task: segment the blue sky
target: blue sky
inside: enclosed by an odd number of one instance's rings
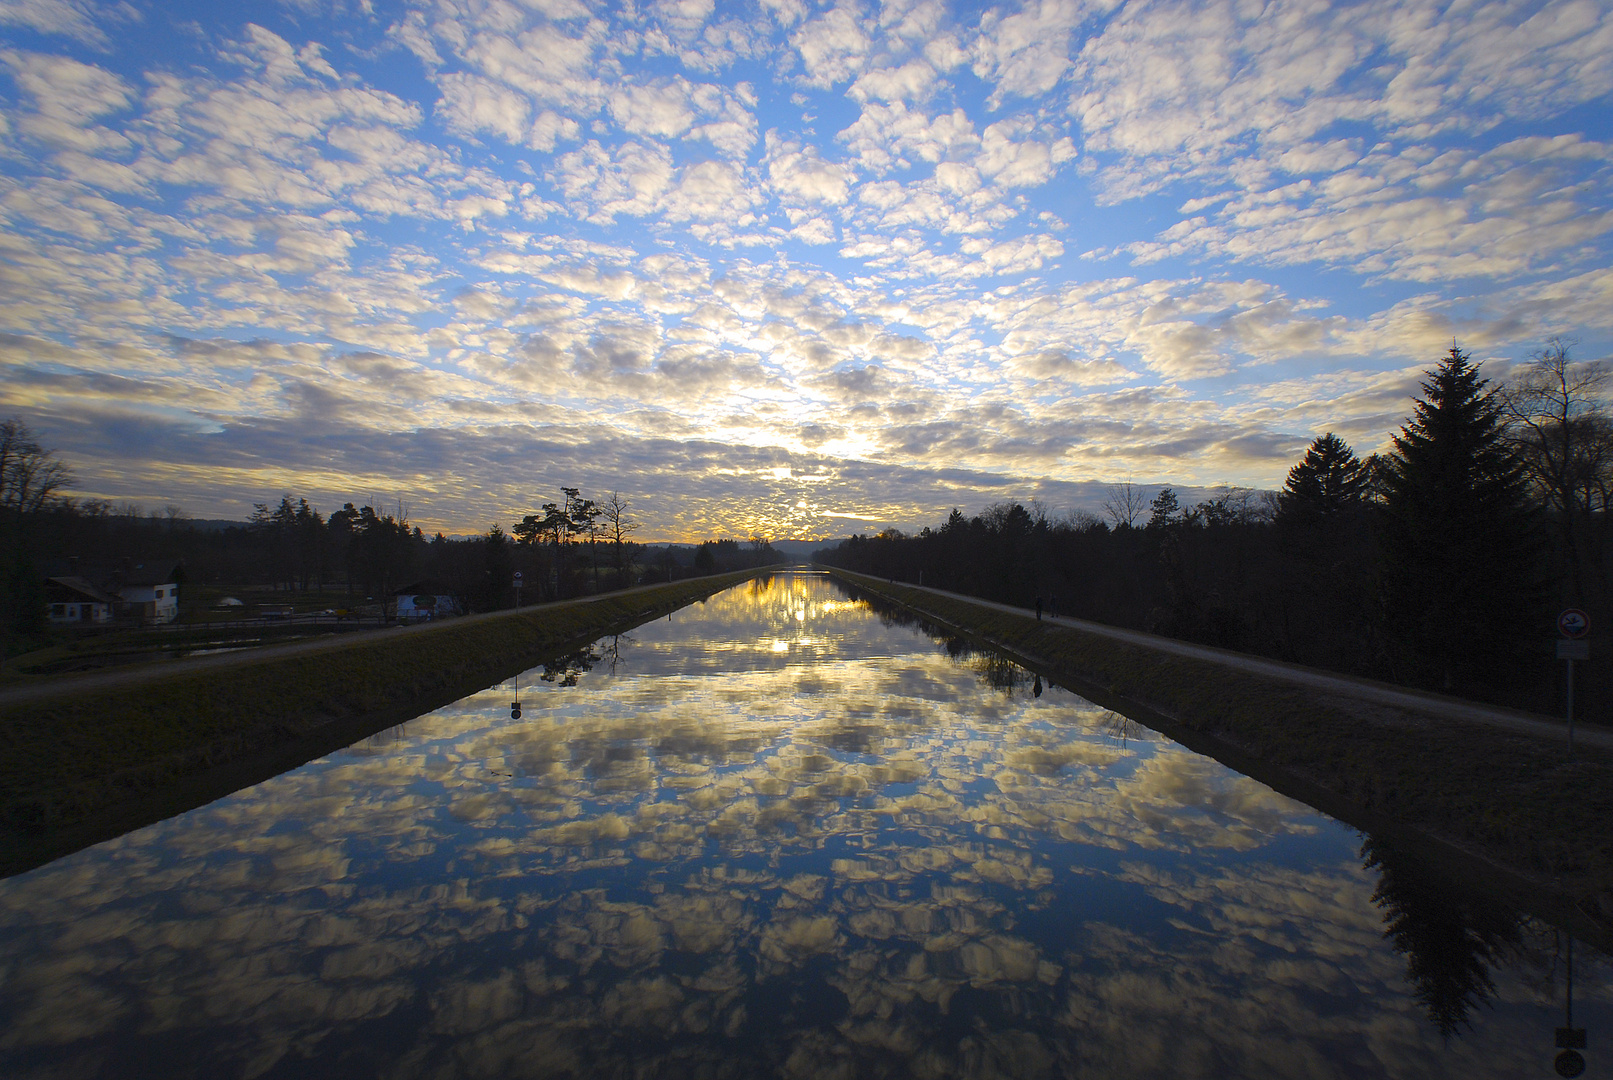
[[[402,501],[427,530],[473,531],[529,513],[565,485],[628,497],[651,539],[746,533],[810,537],[893,524],[907,529],[1008,497],[1095,509],[1107,483],[1276,486],[1313,436],[1333,429],[1363,453],[1380,448],[1406,415],[1419,377],[1456,338],[1498,378],[1556,334],[1575,339],[1579,358],[1606,357],[1613,339],[1613,10],[1608,3],[1034,3],[1021,5],[511,2],[164,4],[0,0],[0,413],[19,415],[73,466],[82,495],[233,518],[287,491],[331,510],[348,500]]]

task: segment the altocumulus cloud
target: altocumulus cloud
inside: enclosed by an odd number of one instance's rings
[[[1502,369],[1556,333],[1578,337],[1582,357],[1606,355],[1612,336],[1613,10],[1584,0],[1471,4],[1456,13],[1419,0],[1244,7],[1222,0],[951,5],[929,2],[454,5],[448,2],[214,7],[181,24],[159,6],[86,0],[0,2],[0,413],[21,415],[71,462],[84,495],[180,503],[202,516],[232,516],[288,490],[331,505],[370,494],[405,499],[422,525],[460,532],[529,511],[563,484],[630,496],[654,539],[731,532],[830,535],[850,521],[911,527],[1004,497],[1091,506],[1107,480],[1274,486],[1299,448],[1326,428],[1371,451],[1400,422],[1419,373],[1454,336]]]

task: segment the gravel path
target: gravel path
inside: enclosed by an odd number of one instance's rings
[[[1245,654],[1068,617],[1045,617],[1045,621],[1160,652],[1187,657],[1353,699],[1506,730],[1566,742],[1566,722],[1534,714],[1477,703]],[[1021,615],[1034,615],[1033,611],[947,591],[905,584],[903,585],[957,601]],[[1576,723],[1574,733],[1575,744],[1613,750],[1613,731]]]

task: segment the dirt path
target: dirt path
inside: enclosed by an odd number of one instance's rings
[[[391,639],[402,635],[427,634],[476,623],[509,618],[553,608],[591,603],[667,587],[666,581],[568,600],[526,605],[522,608],[469,615],[440,621],[329,635],[310,640],[246,649],[240,651],[152,663],[100,673],[69,675],[0,690],[0,708],[63,695],[125,689],[164,679],[201,672],[213,672],[295,656],[341,650],[383,638]]]
[[[1406,689],[1366,679],[1316,670],[1293,664],[1068,617],[1045,617],[1046,621],[1121,642],[1169,654],[1183,656],[1349,698],[1455,720],[1476,723],[1566,743],[1567,723],[1527,712],[1465,701],[1427,692]],[[1034,615],[1031,610],[946,591],[903,583],[905,588],[914,588],[953,600],[1020,615]],[[1613,732],[1576,722],[1574,733],[1575,743],[1613,750]]]

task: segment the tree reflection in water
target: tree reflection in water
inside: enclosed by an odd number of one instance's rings
[[[1361,850],[1364,867],[1381,875],[1371,900],[1383,911],[1385,935],[1406,959],[1406,976],[1429,1019],[1447,1042],[1471,1024],[1470,1014],[1477,1006],[1488,1005],[1496,989],[1489,970],[1519,945],[1521,917],[1513,910],[1475,900],[1387,842],[1368,835]]]
[[[601,654],[595,651],[593,644],[573,652],[544,663],[543,681],[566,687],[573,687],[577,685],[580,676],[590,671],[602,658]]]

